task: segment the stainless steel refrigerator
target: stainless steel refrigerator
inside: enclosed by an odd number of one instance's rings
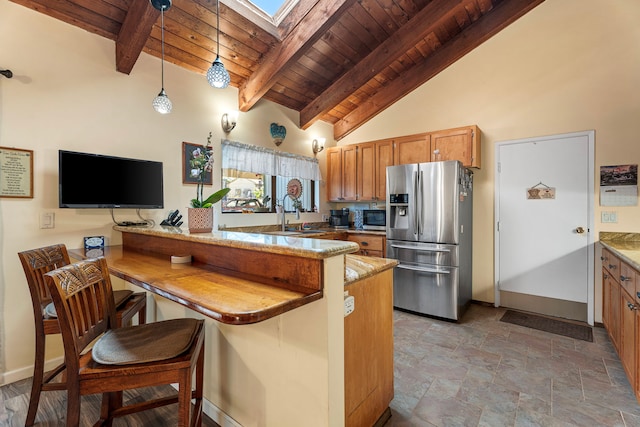
[[[412,312],[454,320],[459,320],[471,300],[472,246],[472,173],[458,161],[446,161],[394,166],[387,167],[387,195],[386,199],[387,219],[386,231],[387,243],[387,257],[399,260],[399,264],[394,270],[394,306]]]

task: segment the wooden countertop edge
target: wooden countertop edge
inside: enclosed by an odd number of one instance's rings
[[[217,310],[212,306],[205,306],[196,301],[197,294],[169,292],[162,285],[162,279],[150,280],[148,281],[132,272],[121,269],[109,262],[109,253],[112,248],[122,248],[117,246],[104,248],[108,263],[110,274],[142,288],[152,293],[163,297],[222,323],[233,325],[245,325],[260,322],[274,317],[323,298],[323,290],[311,291],[305,294],[298,292],[296,296],[282,302],[274,304],[268,307],[257,306],[253,309],[234,312],[226,310]],[[75,259],[86,259],[85,249],[69,249],[70,256]],[[135,252],[137,256],[153,258],[157,261],[159,257],[154,255]],[[255,282],[256,286],[263,287],[278,288],[262,283]],[[203,275],[212,273],[205,265],[202,269]],[[245,283],[253,283],[249,280],[236,279]],[[171,266],[171,262],[167,260],[167,266]]]

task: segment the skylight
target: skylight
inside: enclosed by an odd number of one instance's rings
[[[252,3],[273,17],[283,4],[285,0],[251,0]]]

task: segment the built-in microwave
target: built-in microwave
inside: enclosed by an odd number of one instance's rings
[[[368,230],[375,230],[386,231],[386,210],[378,209],[365,210],[363,212],[363,229]]]

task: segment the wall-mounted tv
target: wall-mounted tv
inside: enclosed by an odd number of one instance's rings
[[[162,162],[126,158],[59,150],[59,208],[130,208],[153,209],[163,208],[163,166]]]

